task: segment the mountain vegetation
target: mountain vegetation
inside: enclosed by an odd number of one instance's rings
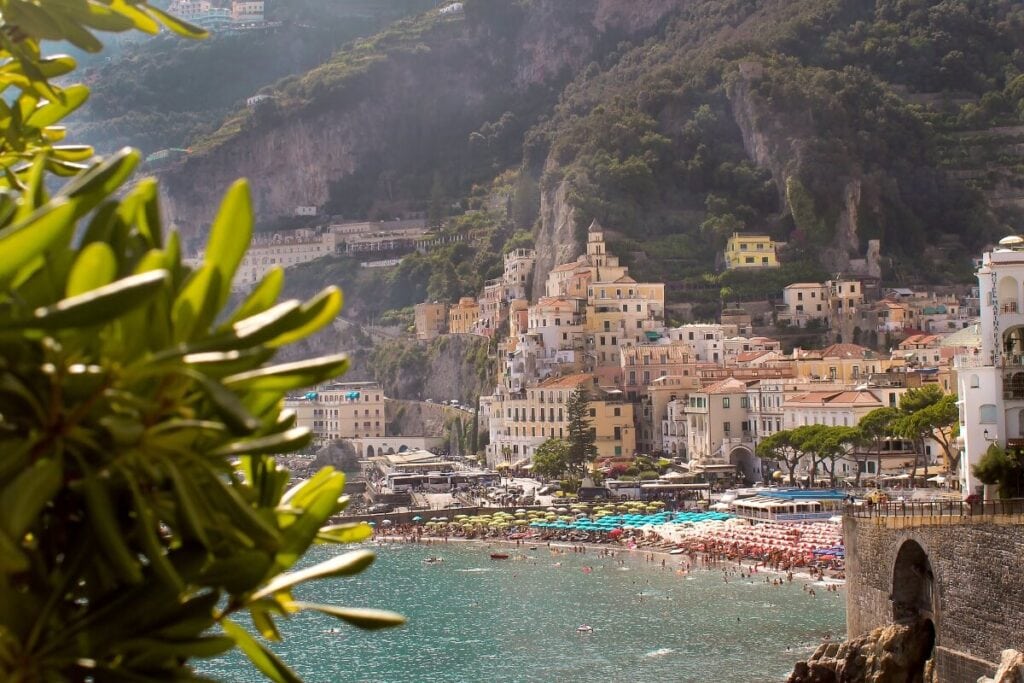
[[[471,242],[438,258],[418,258],[385,278],[406,279],[389,308],[473,291],[485,252],[524,230],[545,255],[570,251],[594,217],[609,228],[613,245],[638,276],[668,281],[670,298],[716,307],[721,300],[770,295],[787,282],[844,270],[872,238],[881,240],[887,281],[960,282],[971,277],[967,255],[1021,224],[1024,201],[1024,50],[1024,7],[1011,0],[705,0],[633,3],[629,11],[605,0],[583,2],[467,0],[462,13],[432,10],[357,41],[307,73],[287,77],[265,91],[275,98],[266,111],[239,109],[196,147],[199,158],[174,173],[183,211],[197,207],[189,177],[265,144],[269,137],[294,136],[288,122],[307,121],[305,131],[338,125],[337,134],[316,148],[324,163],[319,174],[299,183],[307,194],[323,184],[324,210],[351,218],[419,212],[439,220],[479,208],[480,197],[500,182],[511,188],[505,204],[492,214],[503,239]],[[782,267],[769,281],[716,272],[715,260],[729,234],[737,230],[766,231],[786,244]],[[559,234],[555,226],[571,214],[576,234]],[[360,144],[343,141],[359,123]],[[281,185],[268,179],[267,198]]]
[[[226,32],[203,41],[185,43],[166,34],[126,44],[114,57],[84,69],[81,76],[92,86],[90,100],[72,121],[80,139],[105,152],[130,144],[148,154],[164,148],[184,148],[215,131],[226,116],[245,105],[245,100],[282,78],[306,71],[329,59],[334,52],[353,39],[374,34],[396,18],[431,7],[429,0],[390,0],[385,3],[351,0],[325,2],[318,0],[293,0],[267,3],[267,19],[277,25],[257,32]]]

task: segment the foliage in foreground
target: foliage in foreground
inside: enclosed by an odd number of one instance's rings
[[[285,393],[340,375],[348,363],[342,355],[274,366],[271,362],[278,348],[306,337],[334,319],[342,305],[341,291],[330,287],[308,301],[277,301],[283,282],[282,270],[272,271],[235,310],[226,311],[231,281],[252,236],[252,214],[247,186],[241,181],[230,189],[211,228],[204,260],[192,267],[182,262],[178,235],[163,233],[154,179],[126,184],[140,157],[131,149],[97,161],[89,148],[57,145],[65,133],[56,124],[88,96],[85,86],[58,87],[47,80],[73,71],[72,58],[41,56],[40,39],[67,40],[88,51],[102,47],[91,30],[158,30],[158,22],[188,36],[203,33],[140,2],[39,2],[0,0],[0,89],[4,89],[0,195],[0,679],[7,681],[95,680],[108,681],[193,680],[190,658],[215,656],[237,645],[263,673],[275,681],[298,681],[297,676],[232,617],[244,610],[264,637],[277,638],[275,618],[311,608],[368,629],[401,624],[402,617],[385,612],[300,603],[292,599],[291,589],[307,580],[358,573],[374,559],[368,551],[350,552],[304,570],[289,572],[313,543],[349,543],[367,537],[367,526],[328,526],[328,520],[345,506],[343,474],[327,469],[287,491],[289,475],[272,457],[308,443],[311,434],[280,406]],[[72,177],[53,194],[47,172]]]

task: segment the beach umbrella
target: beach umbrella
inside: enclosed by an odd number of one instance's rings
[[[368,524],[369,526],[374,527],[376,526],[376,522],[372,521],[368,522]]]
[[[393,524],[392,520],[388,519],[384,519],[380,522],[382,526],[389,526]]]
[[[423,517],[419,516],[421,515],[417,515],[412,518],[412,521],[417,522],[419,522],[423,520]]]

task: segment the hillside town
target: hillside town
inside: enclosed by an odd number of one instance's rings
[[[427,341],[441,334],[474,334],[493,338],[500,372],[493,393],[480,399],[481,424],[487,427],[486,465],[528,473],[536,450],[548,440],[567,438],[568,403],[575,389],[587,390],[598,458],[605,473],[630,466],[638,454],[670,459],[684,481],[750,483],[791,479],[790,484],[826,483],[907,485],[915,483],[972,492],[976,487],[969,468],[1005,431],[1001,418],[982,445],[971,435],[977,416],[963,410],[962,441],[952,436],[958,425],[946,424],[919,438],[892,432],[873,442],[853,439],[831,463],[808,454],[792,470],[761,457],[759,446],[776,434],[804,426],[855,427],[874,410],[898,408],[906,393],[931,387],[945,395],[957,394],[960,369],[981,363],[999,369],[1001,356],[991,350],[992,320],[1006,315],[1016,303],[994,307],[984,285],[959,296],[904,288],[883,290],[875,280],[840,277],[820,283],[797,282],[787,286],[774,313],[778,328],[816,328],[827,343],[816,349],[784,348],[782,341],[755,332],[751,316],[731,309],[730,321],[666,324],[665,284],[637,282],[607,247],[604,228],[595,221],[588,230],[585,255],[552,269],[534,303],[524,292],[535,254],[524,248],[506,254],[504,276],[488,283],[478,298],[463,298],[454,303],[424,302],[415,308],[416,338]],[[778,268],[774,243],[765,236],[734,234],[726,250],[727,267]],[[855,343],[854,339],[892,339],[891,350],[885,354]],[[984,258],[1005,260],[1006,244]],[[995,405],[1003,398],[997,387],[988,391]]]

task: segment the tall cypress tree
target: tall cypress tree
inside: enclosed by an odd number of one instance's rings
[[[569,452],[568,453],[568,464],[571,472],[581,478],[586,471],[587,467],[597,455],[596,438],[592,428],[589,409],[589,394],[585,386],[581,385],[572,392],[567,403]]]

